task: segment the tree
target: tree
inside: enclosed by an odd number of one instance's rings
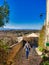
[[[7,22],[8,24],[9,18],[9,7],[7,2],[5,1],[7,0],[4,0],[4,5],[0,7],[0,27],[3,27]]]
[[[0,27],[3,27],[7,22],[8,24],[9,18],[9,7],[7,2],[5,1],[7,0],[4,0],[4,2],[3,6],[0,6]],[[1,59],[0,63],[4,65],[8,65],[6,64],[7,58],[7,52],[9,48],[9,46],[2,41],[4,40],[0,40],[0,61]]]

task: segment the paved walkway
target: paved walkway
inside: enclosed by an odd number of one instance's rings
[[[38,56],[36,52],[32,49],[30,51],[29,57],[30,58],[26,59],[25,54],[25,52],[23,48],[19,53],[19,54],[15,56],[14,63],[13,65],[39,65],[42,59],[41,60],[40,56]]]

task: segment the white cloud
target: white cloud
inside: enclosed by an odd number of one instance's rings
[[[4,28],[15,29],[20,29],[20,27],[12,26],[4,26]]]

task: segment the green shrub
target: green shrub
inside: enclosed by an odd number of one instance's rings
[[[9,47],[8,45],[3,45],[2,48],[6,51],[8,51]]]
[[[40,46],[38,48],[39,51],[43,52],[44,50],[44,48]]]
[[[0,49],[2,49],[6,51],[8,50],[10,46],[8,45],[7,44],[7,43],[2,40],[0,40]]]
[[[47,57],[44,55],[42,55],[41,58],[45,60]]]
[[[49,61],[46,61],[41,64],[42,65],[49,65]]]

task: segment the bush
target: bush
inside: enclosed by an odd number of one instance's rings
[[[38,48],[39,51],[43,52],[44,50],[44,48],[40,46]]]
[[[7,52],[10,47],[11,46],[7,45],[7,43],[5,41],[1,40],[0,40],[0,49],[2,49]]]
[[[49,65],[49,61],[46,61],[41,64],[42,65]]]
[[[44,55],[42,55],[41,58],[45,60],[47,57]]]
[[[0,63],[4,64],[2,65],[8,65],[6,63],[7,59],[7,55],[9,48],[9,47],[5,41],[4,40],[0,40]]]

